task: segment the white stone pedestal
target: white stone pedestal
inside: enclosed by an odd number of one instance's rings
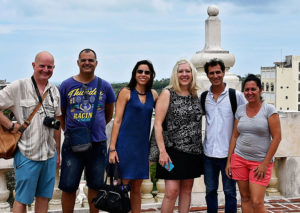
[[[61,203],[62,192],[58,187],[59,182],[59,178],[60,172],[59,174],[59,169],[56,170],[55,184],[52,198],[49,203],[49,210],[55,210],[60,209],[62,208]]]
[[[5,171],[6,172],[13,168],[13,159],[8,160],[0,159],[0,212],[9,212],[10,210],[10,206],[8,202],[7,201],[9,197],[9,191],[7,188],[7,183],[5,175]]]
[[[1,169],[0,172],[0,212],[10,212],[10,206],[8,202],[7,201],[9,197],[9,193],[10,193],[8,189],[7,188],[7,184],[5,174],[6,171],[8,171],[8,169]]]

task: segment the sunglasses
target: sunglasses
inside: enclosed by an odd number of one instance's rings
[[[151,73],[151,71],[147,70],[138,70],[136,71],[139,75],[140,74],[144,73],[146,75],[150,75]]]
[[[87,61],[91,63],[95,62],[95,59],[79,59],[81,60],[79,61],[83,63]]]

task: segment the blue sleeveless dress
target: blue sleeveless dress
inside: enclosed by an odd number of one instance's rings
[[[131,92],[130,99],[126,105],[117,141],[116,148],[119,158],[120,171],[123,179],[147,179],[149,176],[149,162],[148,158],[149,148],[149,137],[151,124],[152,114],[154,106],[154,101],[153,96],[151,91],[146,93],[146,100],[145,104],[141,103],[137,92],[134,88]]]

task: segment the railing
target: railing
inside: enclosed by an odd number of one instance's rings
[[[276,158],[271,180],[266,192],[267,196],[280,195],[291,197],[300,196],[300,176],[298,175],[300,172],[300,132],[298,129],[300,125],[300,112],[280,112],[280,116],[282,131],[282,140],[279,148],[276,154]],[[11,210],[9,203],[7,201],[9,197],[9,191],[7,188],[5,173],[13,168],[13,160],[6,160],[0,159],[0,212],[10,212]],[[149,179],[143,181],[142,188],[142,203],[145,204],[160,205],[164,196],[164,181],[159,179],[156,184],[158,192],[157,190],[154,197],[152,193],[153,185],[149,176]],[[193,188],[192,203],[205,204],[204,198],[205,190],[203,181],[203,177],[195,179]],[[86,198],[87,188],[84,180],[82,180],[78,192],[75,208],[88,208],[88,203]],[[49,203],[49,209],[61,209],[61,196],[62,192],[57,188],[59,179],[59,170],[56,174],[56,179],[53,197]],[[109,123],[107,131],[107,135],[110,135],[112,123]],[[219,193],[220,203],[223,202],[222,193]],[[222,190],[221,180],[220,182],[219,192]]]

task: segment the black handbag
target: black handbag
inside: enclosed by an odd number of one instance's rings
[[[155,137],[155,130],[153,126],[151,135],[150,140],[149,146],[150,144],[149,151],[149,161],[152,162],[158,162],[159,160],[159,151]]]
[[[70,138],[71,148],[73,152],[80,153],[85,152],[91,149],[92,145],[92,133],[91,129],[93,126],[95,120],[98,104],[101,86],[102,81],[101,78],[98,78],[97,90],[95,102],[94,103],[92,116],[91,121],[89,127],[78,127],[67,130],[66,134],[69,134]]]
[[[92,201],[97,209],[113,213],[128,213],[131,209],[129,194],[130,189],[130,185],[124,185],[120,176],[119,166],[118,163],[114,163],[116,164],[109,164],[108,166],[108,170],[109,170],[104,183],[100,189],[99,188],[97,196],[92,200]],[[107,184],[107,177],[110,176],[110,184]],[[119,178],[120,178],[120,183],[117,183]]]
[[[155,129],[153,126],[152,130],[149,143],[149,161],[152,162],[158,162],[159,160],[159,150],[155,136]],[[167,138],[167,129],[165,119],[163,123],[162,122],[163,134],[164,141],[166,144]]]

